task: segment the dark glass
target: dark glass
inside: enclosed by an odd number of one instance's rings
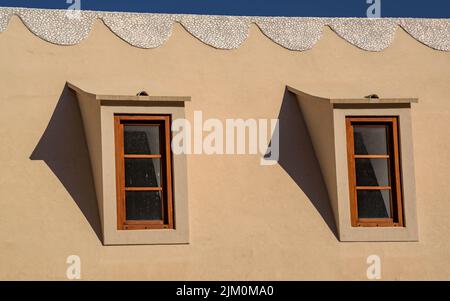
[[[360,155],[383,155],[388,154],[387,139],[387,126],[370,126],[354,125],[354,140],[355,154]]]
[[[132,125],[124,125],[124,150],[125,154],[160,154],[160,139],[159,126],[153,125],[144,126]]]
[[[126,220],[162,220],[162,204],[161,195],[160,191],[126,191]]]
[[[390,201],[390,190],[358,190],[357,195],[358,217],[361,218],[391,218]]]
[[[356,158],[356,186],[390,186],[389,181],[389,174],[388,159],[364,159]]]
[[[140,159],[132,158],[125,158],[125,187],[160,187],[161,179],[161,175],[160,160],[162,159],[156,158],[144,158],[146,159],[138,158]]]

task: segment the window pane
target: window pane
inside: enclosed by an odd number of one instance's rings
[[[161,174],[160,161],[162,159],[156,158],[147,159],[125,158],[125,187],[160,187]]]
[[[387,154],[387,127],[383,125],[384,126],[370,126],[354,125],[354,138],[355,154],[368,155],[366,154],[375,155]]]
[[[160,154],[160,143],[159,126],[152,125],[146,126],[124,125],[124,150],[125,154]]]
[[[390,201],[390,190],[358,190],[357,193],[358,215],[359,218],[391,218]]]
[[[162,220],[162,210],[161,191],[126,191],[126,220]]]
[[[389,174],[388,159],[356,159],[356,186],[390,186],[389,179]]]

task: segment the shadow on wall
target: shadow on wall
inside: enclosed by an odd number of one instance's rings
[[[100,219],[87,146],[80,111],[75,94],[65,86],[47,127],[39,142],[30,157],[31,160],[43,160],[64,186],[82,212],[101,242],[102,240]],[[280,149],[279,164],[296,183],[309,199],[322,217],[333,234],[337,237],[337,232],[326,189],[306,125],[294,95],[285,89],[281,109],[278,117],[280,130],[279,135]]]
[[[295,96],[286,89],[284,94],[279,116],[279,164],[286,171],[308,198],[322,217],[333,234],[338,238],[337,231],[326,188],[307,128]]]
[[[30,157],[31,160],[43,160],[64,186],[82,212],[101,242],[101,228],[98,208],[90,162],[81,116],[77,100],[75,95],[66,85],[61,95],[47,127],[39,142]]]

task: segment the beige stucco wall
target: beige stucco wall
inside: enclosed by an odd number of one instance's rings
[[[326,28],[323,37],[311,51],[290,52],[269,41],[253,24],[248,38],[238,50],[216,50],[195,39],[179,25],[175,26],[171,38],[162,47],[148,50],[133,48],[115,36],[97,20],[89,37],[79,45],[65,47],[50,44],[32,35],[14,16],[5,32],[0,34],[0,181],[0,279],[65,279],[67,256],[74,254],[81,257],[82,279],[366,279],[366,257],[374,253],[381,257],[383,279],[450,279],[450,155],[450,128],[447,123],[450,116],[450,54],[429,49],[398,29],[393,45],[381,53],[363,51],[349,44]],[[36,155],[36,146],[52,140],[58,151],[65,151],[77,158],[73,151],[79,145],[63,134],[71,127],[71,119],[59,118],[60,124],[47,138],[41,139],[55,111],[66,113],[56,105],[67,81],[99,94],[133,94],[143,89],[154,95],[189,95],[193,100],[186,104],[186,117],[192,119],[194,110],[203,110],[203,118],[277,118],[287,84],[312,94],[327,97],[360,97],[372,93],[385,97],[419,97],[421,102],[412,108],[412,127],[416,176],[417,208],[420,241],[408,243],[340,243],[302,189],[280,165],[260,166],[258,156],[206,156],[192,155],[187,157],[190,245],[126,246],[103,246],[74,198],[77,183],[62,184],[65,178],[82,172],[78,163],[64,161],[48,147],[39,155],[51,157],[45,162]],[[53,165],[54,160],[63,165],[62,171]],[[62,133],[53,140],[53,133]]]
[[[315,154],[317,158],[328,195],[328,199],[333,212],[335,224],[337,232],[337,236],[341,241],[339,217],[339,212],[338,189],[336,172],[335,137],[334,133],[335,131],[334,125],[333,110],[332,104],[328,100],[297,91],[295,91],[297,100],[308,131]]]
[[[95,194],[98,206],[99,221],[102,229],[102,234],[104,231],[103,227],[104,221],[103,196],[102,189],[98,189],[103,187],[103,179],[102,175],[103,171],[102,156],[101,148],[102,146],[101,123],[101,112],[100,101],[96,100],[96,94],[84,93],[77,91],[73,91],[75,92],[82,121],[85,136],[86,146],[89,152],[89,157],[92,173],[92,180],[94,185],[97,189],[95,189]]]

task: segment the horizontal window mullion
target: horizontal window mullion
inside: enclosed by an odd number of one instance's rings
[[[124,158],[129,159],[133,159],[150,158],[162,158],[162,155],[160,154],[124,154]]]
[[[356,186],[356,190],[391,190],[391,186]]]
[[[390,155],[359,155],[355,154],[354,157],[356,159],[389,159],[390,157]]]
[[[125,224],[134,225],[163,225],[164,223],[164,221],[162,220],[125,220]]]
[[[161,187],[125,187],[125,191],[161,191],[164,189]]]

